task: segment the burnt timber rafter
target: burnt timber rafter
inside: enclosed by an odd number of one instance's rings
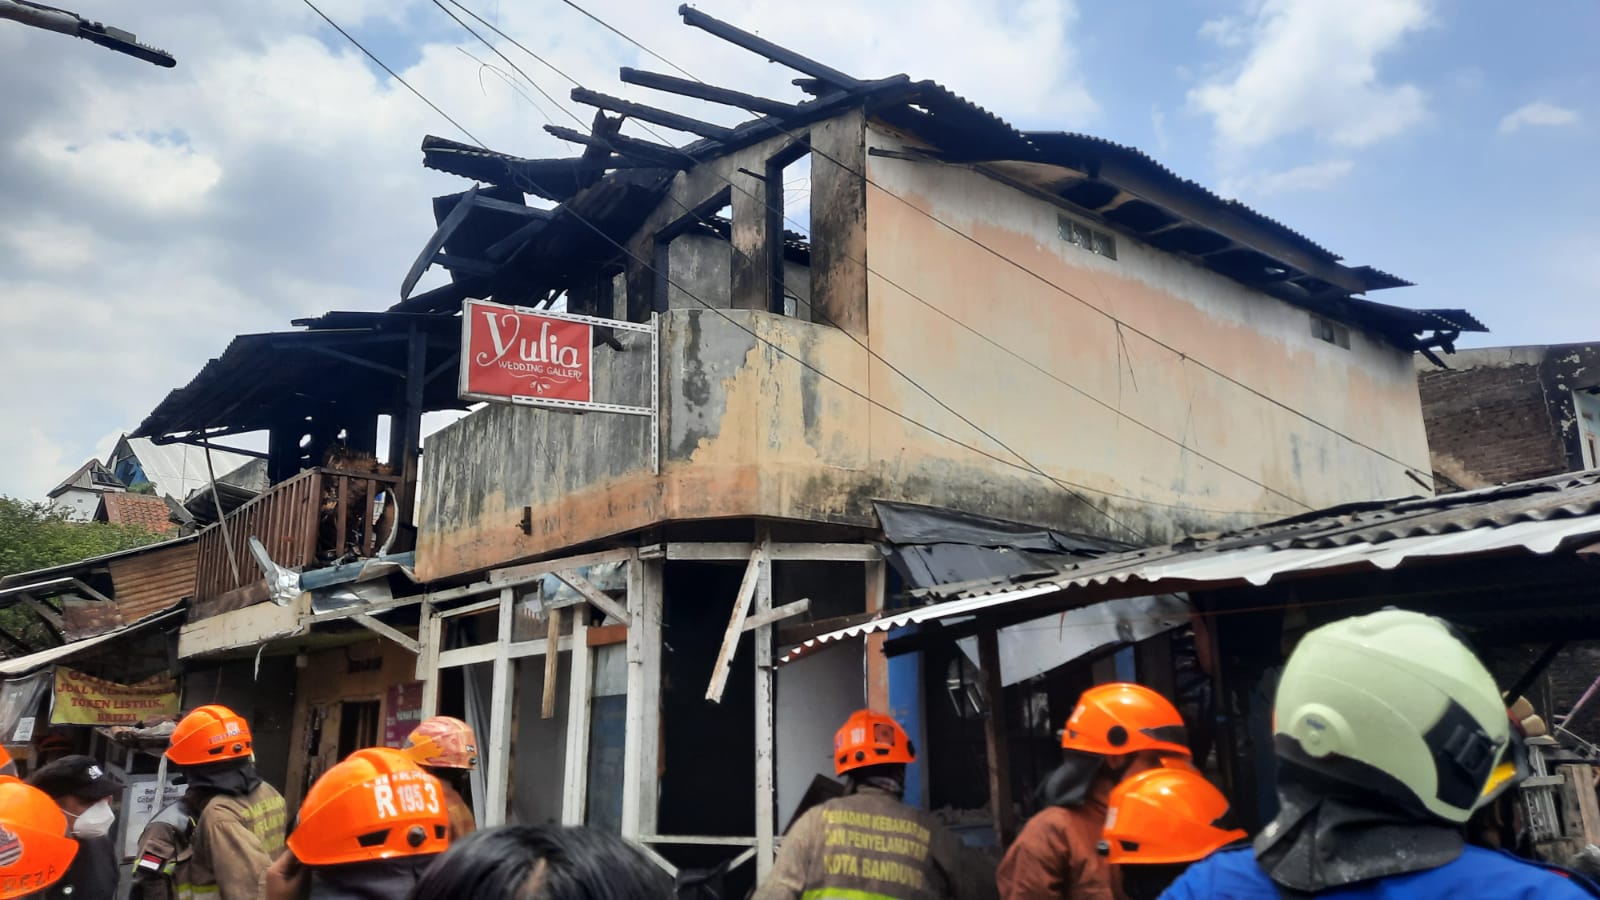
[[[726,141],[734,135],[734,130],[651,106],[622,99],[580,87],[572,88],[570,96],[573,101],[618,113],[624,116],[718,141]]]
[[[783,117],[793,115],[797,110],[796,105],[704,83],[653,72],[624,67],[620,71],[620,78],[623,82],[678,95],[734,107],[759,114]]]
[[[557,138],[582,145],[603,147],[618,154],[650,162],[657,167],[673,169],[685,169],[694,164],[695,158],[686,151],[666,145],[619,135],[600,137],[589,135],[564,126],[546,125],[543,130]]]
[[[862,87],[864,83],[858,79],[696,10],[683,4],[678,10],[684,22],[772,61],[843,89],[852,90]]]

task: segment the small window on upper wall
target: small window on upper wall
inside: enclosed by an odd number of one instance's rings
[[[1113,260],[1117,259],[1116,245],[1114,236],[1108,232],[1092,228],[1085,224],[1071,219],[1064,215],[1058,215],[1058,233],[1061,239],[1088,251]]]
[[[1348,327],[1316,315],[1311,315],[1310,320],[1311,333],[1314,337],[1348,350],[1350,346],[1350,337]]]

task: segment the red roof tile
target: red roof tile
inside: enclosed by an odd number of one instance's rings
[[[170,520],[169,508],[163,499],[152,495],[118,492],[104,494],[102,498],[106,521],[113,524],[141,526],[156,534],[168,534],[176,531],[179,527]]]

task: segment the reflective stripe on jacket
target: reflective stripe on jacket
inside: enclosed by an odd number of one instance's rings
[[[987,900],[993,897],[992,866],[966,847],[930,813],[908,806],[888,792],[871,786],[859,786],[854,793],[825,802],[806,812],[785,837],[771,873],[755,893],[754,900]]]
[[[286,805],[280,794],[263,781],[248,794],[241,796],[217,795],[207,803],[197,819],[190,859],[178,866],[174,879],[179,900],[257,900],[261,875],[285,847]]]

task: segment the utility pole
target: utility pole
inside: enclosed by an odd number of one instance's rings
[[[27,25],[81,38],[113,50],[162,67],[176,66],[176,59],[166,51],[140,44],[133,33],[86,19],[72,12],[23,0],[0,0],[0,19],[10,19]]]

